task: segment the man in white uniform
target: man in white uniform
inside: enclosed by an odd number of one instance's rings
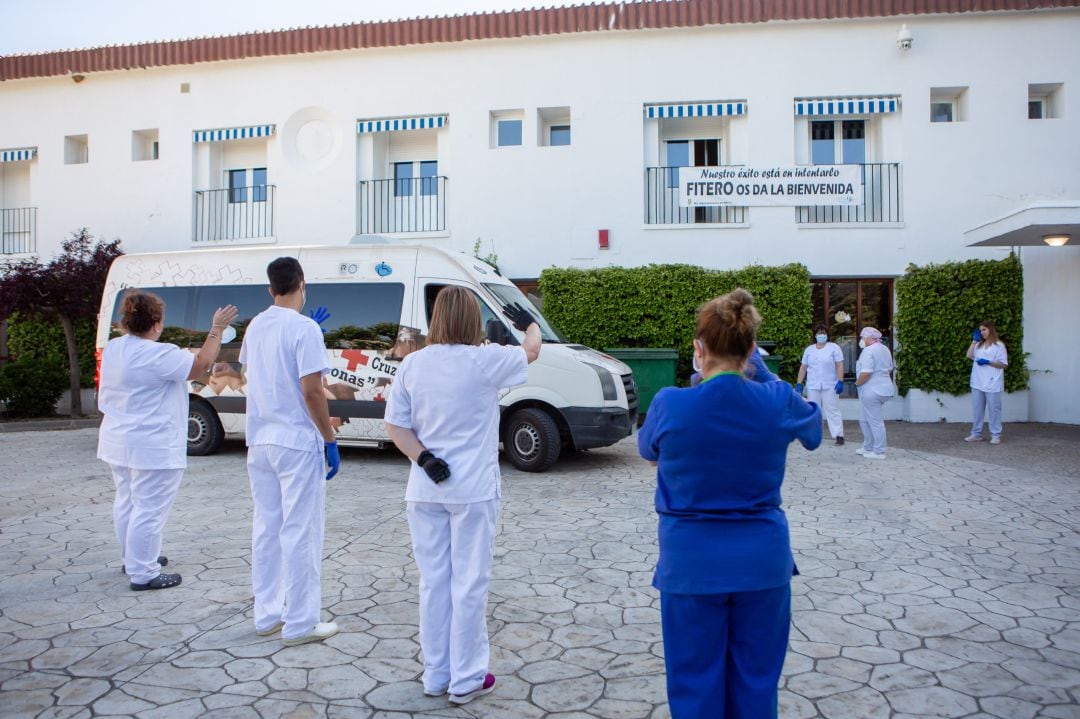
[[[295,258],[283,257],[272,261],[267,269],[273,305],[252,320],[244,337],[239,359],[246,367],[248,469],[254,503],[252,563],[255,629],[261,637],[281,632],[285,646],[323,640],[337,633],[337,624],[319,622],[321,599],[320,581],[325,515],[325,482],[336,474],[341,463],[321,381],[329,369],[322,333],[316,321],[299,313],[307,298],[303,270]],[[330,468],[325,475],[324,456]]]

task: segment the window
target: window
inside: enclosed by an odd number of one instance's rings
[[[837,120],[815,121],[810,122],[811,142],[811,164],[864,164],[866,160],[866,120]],[[836,142],[839,136],[841,142]]]
[[[192,330],[190,322],[191,306],[195,293],[195,288],[170,286],[171,287],[153,287],[141,288],[159,297],[165,304],[163,320],[164,329],[161,338],[162,342],[171,343],[183,348],[190,346]],[[110,327],[110,338],[120,337],[122,333],[120,326],[121,309],[124,293],[120,291],[115,300]],[[214,309],[206,320],[209,325]],[[235,303],[231,298],[226,304]]]
[[[394,195],[398,197],[412,196],[413,192],[413,162],[398,162],[394,164]]]
[[[1063,117],[1062,89],[1063,83],[1041,83],[1028,85],[1028,119],[1057,119]]]
[[[397,162],[393,164],[394,170],[394,196],[399,197],[411,197],[419,186],[420,196],[438,196],[438,161],[420,161],[418,162]],[[418,176],[419,182],[414,181]]]
[[[325,306],[331,315],[320,325],[325,331],[324,341],[328,349],[347,349],[388,350],[394,345],[398,337],[404,293],[404,285],[400,283],[379,283],[312,284],[307,286],[307,308]]]
[[[65,164],[84,164],[88,163],[88,135],[76,135],[74,136],[66,136],[64,140],[64,160]]]
[[[523,136],[524,114],[523,110],[502,110],[490,112],[490,147],[497,148],[519,146],[523,145]]]
[[[812,280],[813,324],[822,323],[827,326],[831,340],[840,346],[843,354],[847,396],[855,396],[853,385],[855,365],[858,353],[859,334],[864,327],[871,326],[880,330],[888,339],[891,335],[893,300],[893,279],[854,279]],[[891,347],[887,338],[885,343]]]
[[[238,170],[228,170],[228,187],[229,191],[228,195],[230,204],[243,203],[247,201],[247,169],[240,169]]]
[[[254,168],[252,171],[252,193],[254,202],[265,202],[267,197],[267,172],[266,168]]]
[[[158,130],[154,129],[147,130],[132,131],[132,161],[150,161],[158,159]]]
[[[498,147],[519,146],[522,144],[522,120],[508,120],[498,120]]]
[[[427,325],[430,327],[431,320],[434,304],[439,291],[447,285],[439,283],[433,283],[425,285],[425,305]],[[480,306],[482,327],[486,330],[487,322],[491,320],[502,321],[491,309],[486,302],[477,295],[473,289],[469,288],[471,293],[475,298]]]
[[[686,140],[672,140],[666,142],[666,152],[667,156],[665,162],[668,169],[667,187],[672,188],[678,188],[679,184],[679,172],[678,168],[690,166],[690,142]]]
[[[434,196],[438,195],[438,183],[437,179],[438,171],[438,165],[437,161],[422,161],[419,163],[420,175],[420,188],[422,196]]]
[[[930,123],[949,123],[967,121],[967,99],[968,87],[931,87],[930,92]]]
[[[931,122],[936,123],[942,122],[949,123],[956,121],[955,112],[955,104],[951,101],[931,102]]]
[[[571,143],[571,130],[570,125],[552,125],[549,131],[549,146],[569,146]]]

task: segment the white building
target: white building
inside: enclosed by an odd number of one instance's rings
[[[47,260],[71,230],[87,225],[95,235],[121,238],[127,252],[245,243],[343,244],[356,234],[383,234],[469,252],[496,253],[504,274],[528,282],[545,267],[687,262],[717,268],[802,261],[813,275],[816,319],[847,309],[854,325],[891,326],[894,280],[911,264],[1003,256],[1019,246],[1026,273],[1025,345],[1032,374],[1031,391],[1008,398],[1005,419],[1080,423],[1080,193],[1080,0],[957,0],[948,12],[916,11],[935,4],[882,0],[830,15],[836,2],[747,3],[728,0],[623,3],[375,23],[0,58],[0,250],[8,259],[36,253]],[[800,166],[822,164],[858,164],[863,186],[852,206],[679,207],[675,166],[684,165]],[[968,419],[967,400],[915,395],[893,409],[911,420]],[[1044,235],[1071,235],[1063,248],[1044,245]]]

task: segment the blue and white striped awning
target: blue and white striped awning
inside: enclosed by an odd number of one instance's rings
[[[37,147],[30,148],[17,148],[0,150],[0,162],[10,162],[31,160],[37,156]]]
[[[867,97],[865,98],[824,98],[795,100],[795,116],[857,115],[866,114],[896,113],[900,108],[900,97]]]
[[[193,132],[193,139],[195,143],[228,141],[229,140],[269,137],[275,133],[276,125],[262,125],[203,130],[197,130]]]
[[[645,105],[645,114],[646,118],[680,118],[703,117],[732,116],[744,115],[747,111],[747,103],[743,101],[726,101],[722,102],[705,102]]]
[[[445,127],[448,121],[447,115],[436,115],[375,119],[357,120],[357,134],[383,132],[402,131]]]

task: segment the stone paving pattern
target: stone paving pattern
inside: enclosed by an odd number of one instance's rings
[[[529,476],[504,465],[504,497],[489,609],[496,691],[461,708],[421,694],[416,575],[402,502],[407,463],[394,451],[344,450],[342,473],[329,484],[323,580],[324,618],[338,621],[342,633],[321,644],[282,648],[279,637],[259,639],[252,628],[249,566],[251,506],[242,445],[232,442],[212,458],[193,458],[167,527],[165,551],[185,580],[179,588],[134,594],[121,574],[111,524],[112,484],[105,466],[94,458],[96,429],[0,435],[0,717],[357,717],[362,719],[530,717],[646,719],[667,717],[657,593],[649,586],[656,554],[653,471],[637,458],[635,442],[568,456],[550,473]],[[884,463],[860,460],[849,424],[847,447],[791,448],[785,498],[800,575],[793,583],[793,631],[780,694],[780,717],[844,719],[938,717],[1025,719],[1080,718],[1080,486],[1075,477],[995,464],[988,445],[980,445],[985,462],[918,449],[892,449]]]

